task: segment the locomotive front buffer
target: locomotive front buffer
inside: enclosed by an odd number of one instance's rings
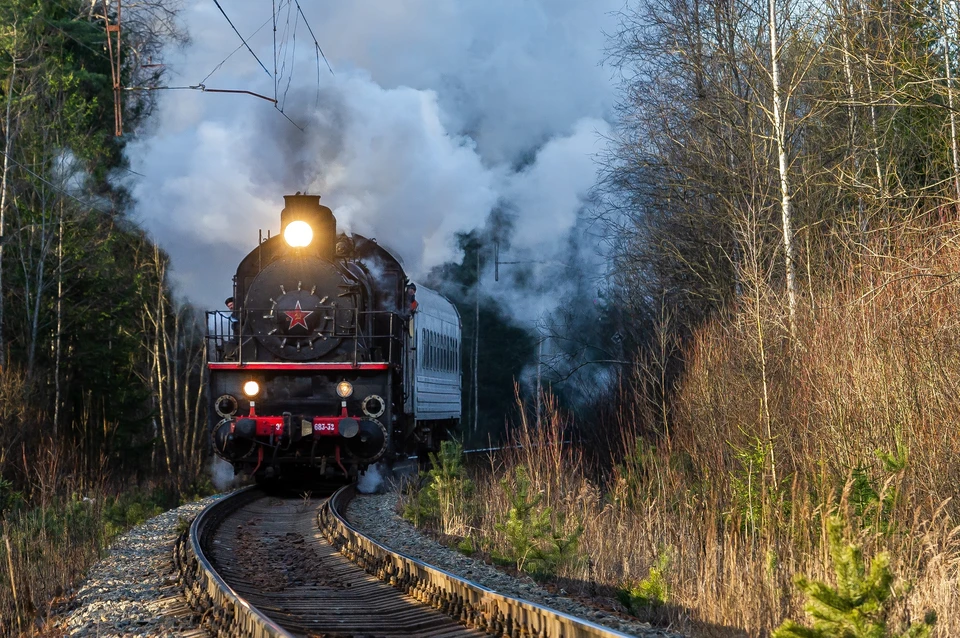
[[[254,475],[261,474],[266,479],[301,468],[313,468],[312,472],[320,478],[351,477],[368,465],[390,456],[391,433],[387,426],[393,419],[384,396],[390,396],[388,364],[343,365],[318,363],[297,364],[294,371],[282,365],[226,364],[211,364],[211,388],[222,393],[214,402],[214,409],[221,418],[213,432],[213,443],[216,454],[232,464],[247,466]]]

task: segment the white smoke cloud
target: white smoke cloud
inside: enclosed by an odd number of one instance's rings
[[[508,279],[496,291],[519,319],[529,325],[558,302],[557,286],[570,284],[559,265],[571,263],[571,236],[583,224],[582,207],[597,174],[593,156],[600,151],[615,91],[607,70],[598,65],[621,0],[540,0],[405,0],[401,2],[359,0],[348,3],[301,4],[337,75],[323,68],[318,81],[312,41],[293,7],[281,2],[277,40],[285,44],[279,90],[287,115],[304,129],[302,133],[266,101],[247,96],[181,91],[163,92],[152,127],[128,146],[133,169],[146,176],[134,184],[138,218],[171,255],[180,290],[199,305],[217,308],[231,290],[231,277],[241,256],[256,245],[258,228],[277,230],[283,195],[301,191],[321,194],[343,227],[376,238],[400,256],[412,277],[421,276],[433,266],[455,257],[454,233],[481,227],[496,206],[511,212],[510,257],[542,262],[533,268],[539,296],[508,289]],[[169,85],[196,84],[240,43],[213,3],[195,3],[183,16],[193,38],[189,47],[168,53]],[[269,4],[245,0],[221,4],[268,69],[273,70],[273,31]],[[205,83],[207,87],[250,90],[273,97],[274,82],[245,49],[239,49]]]
[[[363,494],[370,494],[381,493],[385,486],[384,474],[389,471],[379,463],[369,466],[359,478],[357,485],[358,491]]]
[[[241,477],[235,476],[233,466],[219,457],[212,455],[208,464],[208,472],[216,489],[221,492],[225,492],[236,488],[240,483]]]

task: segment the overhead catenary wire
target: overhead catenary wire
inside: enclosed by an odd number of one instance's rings
[[[216,93],[239,94],[244,94],[259,98],[269,102],[273,103],[278,112],[301,132],[306,130],[287,115],[278,107],[275,99],[253,91],[237,89],[221,89],[211,88],[201,85],[189,85],[187,86],[158,86],[136,87],[125,87],[124,91],[148,91],[171,90],[199,90],[203,92]]]
[[[276,40],[277,36],[277,21],[276,0],[272,0],[273,39],[273,46],[274,68],[273,78],[274,82],[274,92],[275,104],[278,97],[278,82],[277,59],[277,44]]]
[[[171,86],[157,86],[135,87],[125,87],[124,90],[129,91],[148,91],[171,90],[198,90],[203,92],[218,93],[247,94],[273,103],[277,102],[272,98],[249,90],[233,89],[225,89],[211,88],[201,85]]]
[[[276,43],[276,15],[277,9],[275,0],[272,3],[272,15],[271,19],[273,23],[274,61],[274,73],[271,74],[240,33],[221,5],[218,0],[214,0],[215,4],[243,44],[256,60],[260,66],[274,82],[274,91],[275,95],[273,99],[258,93],[246,90],[208,89],[201,84],[183,88],[191,88],[208,92],[237,93],[248,94],[272,102],[277,110],[292,124],[302,132],[306,130],[288,116],[278,104],[277,48]],[[227,56],[221,65],[230,57]]]
[[[302,132],[305,132],[305,129],[294,121],[281,109],[275,103],[275,107],[288,121]]]
[[[294,0],[298,10],[303,19],[306,26],[314,42],[316,49],[326,65],[331,74],[335,76],[334,72],[317,40],[317,39],[300,5],[299,0]]]
[[[277,11],[283,9],[285,4],[290,10],[290,0],[280,0],[278,8],[276,0],[272,2],[273,11],[271,17],[264,21],[250,36],[256,35],[263,27],[272,22],[274,29],[274,63],[275,69],[272,75],[250,46],[247,39],[241,34],[218,0],[213,0],[216,6],[240,40],[240,44],[213,68],[198,84],[179,86],[147,86],[121,87],[121,91],[142,91],[146,92],[164,90],[198,90],[204,92],[245,94],[271,102],[284,117],[300,131],[306,130],[287,115],[279,98],[279,80],[280,76],[276,33],[277,29]],[[215,73],[241,48],[246,48],[269,77],[274,80],[274,98],[249,90],[233,89],[217,89],[206,87],[205,82]],[[331,74],[335,75],[298,1],[294,0],[297,7],[297,16],[293,29],[293,56],[296,51],[296,28],[300,18],[302,18],[313,40],[318,56],[322,58]],[[292,81],[292,71],[288,78],[287,85],[283,93],[284,103]],[[318,101],[320,79],[318,58]],[[289,32],[289,12],[285,33]],[[284,57],[284,69],[287,63]],[[281,42],[281,49],[285,46]]]
[[[239,45],[209,72],[197,85],[202,85],[231,58],[234,54],[245,46],[245,41]],[[253,33],[249,34],[251,38],[261,31],[271,21],[268,17]]]
[[[296,59],[296,34],[300,19],[299,13],[294,14],[294,22],[292,32],[291,70],[286,76],[286,84],[281,98],[278,94],[279,106],[282,112],[292,83],[293,75],[293,70]],[[278,72],[278,83],[281,82],[286,71],[287,63],[287,50],[285,45],[287,34],[290,33],[290,4],[288,1],[287,6],[288,11],[284,33],[284,39],[278,52],[282,62]]]
[[[267,74],[269,77],[273,78],[269,71],[252,49],[237,29],[220,4],[218,0],[214,0],[214,2],[231,27],[241,40],[243,44],[255,59],[261,67]]]

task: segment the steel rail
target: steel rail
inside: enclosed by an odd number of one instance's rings
[[[206,556],[204,548],[220,522],[230,514],[256,498],[259,493],[256,487],[247,487],[223,498],[205,509],[195,518],[188,532],[182,534],[175,547],[174,559],[186,600],[191,608],[202,614],[201,623],[218,636],[241,636],[255,638],[286,638],[294,636],[251,605],[234,591],[222,578]]]
[[[429,605],[453,617],[469,627],[475,627],[496,636],[552,636],[568,638],[620,638],[628,635],[538,604],[504,595],[406,555],[387,548],[352,527],[341,513],[356,494],[355,485],[347,485],[332,495],[319,514],[319,523],[322,533],[337,550],[371,574]]]
[[[318,515],[319,530],[335,550],[371,575],[465,625],[498,636],[561,636],[565,638],[620,638],[628,635],[538,604],[510,597],[383,546],[351,526],[342,513],[356,493],[354,484],[339,490],[326,501]],[[187,602],[199,617],[199,624],[218,636],[262,638],[285,638],[295,635],[261,612],[227,583],[207,555],[217,529],[230,516],[263,496],[261,491],[251,486],[221,499],[204,510],[181,536],[174,549],[174,561]]]

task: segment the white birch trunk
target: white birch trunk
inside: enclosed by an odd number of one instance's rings
[[[954,107],[952,69],[950,54],[951,41],[950,36],[950,24],[945,6],[945,0],[939,0],[939,7],[943,32],[943,54],[947,85],[948,113],[949,111],[954,191],[955,196],[954,205],[960,205],[960,156],[958,152],[956,118]]]
[[[865,51],[865,68],[868,90],[868,97],[870,117],[871,138],[871,150],[874,161],[878,192],[881,198],[885,200],[889,197],[882,171],[879,154],[879,140],[876,109],[871,66],[871,57],[869,51]],[[861,12],[862,28],[866,29],[867,16],[865,3],[861,0],[860,6]]]
[[[60,374],[63,319],[62,305],[63,299],[63,243],[64,217],[63,204],[61,201],[59,220],[57,256],[58,263],[57,274],[56,332],[55,339],[55,364],[54,368],[55,394],[53,425],[53,441],[58,442],[58,428],[60,416],[61,392],[61,383]]]
[[[12,121],[12,96],[15,76],[17,69],[15,55],[12,60],[11,73],[8,84],[4,136],[5,134],[3,165],[3,173],[0,179],[0,373],[6,367],[6,354],[4,330],[3,257],[5,222],[10,165],[10,155],[12,147],[13,132],[11,127]]]
[[[781,197],[781,205],[784,251],[785,255],[786,284],[791,332],[795,330],[796,300],[796,288],[794,238],[792,215],[792,200],[790,191],[789,167],[786,149],[783,97],[781,89],[779,63],[779,50],[777,34],[775,0],[769,0],[769,23],[771,58],[771,71],[773,95],[773,109],[775,136],[777,147]]]
[[[854,186],[860,183],[860,161],[856,146],[856,111],[854,106],[856,99],[852,67],[852,57],[849,30],[850,21],[847,0],[840,0],[841,8],[841,27],[844,67],[844,72],[846,83],[849,103],[847,108],[848,122],[848,150],[853,163]],[[858,187],[857,192],[857,222],[861,233],[866,232],[868,226],[865,211],[863,197]]]

